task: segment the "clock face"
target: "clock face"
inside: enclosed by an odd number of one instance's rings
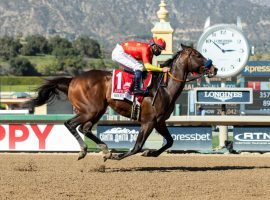
[[[247,41],[245,37],[242,33],[236,26],[230,25],[217,25],[209,28],[203,33],[198,42],[197,48],[199,52],[203,53],[203,56],[209,59],[212,59],[213,63],[218,69],[217,77],[230,77],[236,75],[241,72],[243,68],[246,64],[248,60],[249,56],[249,46]]]

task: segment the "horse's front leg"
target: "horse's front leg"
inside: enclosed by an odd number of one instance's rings
[[[147,150],[143,152],[142,156],[151,157],[156,157],[158,156],[173,145],[173,139],[168,130],[166,126],[165,120],[164,122],[158,122],[155,128],[166,140],[166,144],[159,149],[157,150]]]
[[[151,123],[142,124],[141,127],[140,131],[137,138],[136,142],[133,149],[130,151],[126,153],[119,154],[115,154],[110,158],[108,159],[119,160],[120,160],[127,157],[135,154],[141,151],[142,148],[149,135],[150,135],[154,127],[154,123],[151,122]]]

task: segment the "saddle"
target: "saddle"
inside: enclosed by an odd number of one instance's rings
[[[114,69],[116,70],[113,70],[112,83],[112,88],[111,97],[112,99],[123,100],[127,100],[131,102],[134,102],[135,95],[133,94],[134,82],[134,74],[124,71],[118,69]],[[142,95],[136,95],[137,99],[141,104],[142,101],[144,96],[146,96],[148,92],[148,88],[150,87],[152,78],[152,73],[148,72],[143,75],[143,79],[142,90],[144,90],[146,94]]]

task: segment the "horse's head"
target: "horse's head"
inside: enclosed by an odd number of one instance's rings
[[[195,72],[199,74],[200,75],[205,75],[209,77],[210,78],[216,75],[218,69],[213,65],[211,60],[207,60],[201,53],[191,47],[181,44],[181,45],[183,49],[181,55],[182,58],[185,63],[186,63],[188,73],[189,72]]]

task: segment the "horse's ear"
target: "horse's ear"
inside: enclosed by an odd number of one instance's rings
[[[186,49],[187,47],[187,46],[181,43],[181,45],[182,49]]]

